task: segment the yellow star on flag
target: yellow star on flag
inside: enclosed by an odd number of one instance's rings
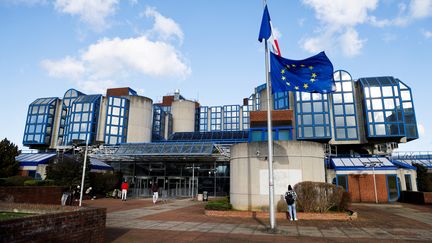
[[[290,65],[295,68],[297,66],[294,64]]]
[[[291,86],[292,85],[288,82],[286,82],[287,86]]]
[[[312,73],[311,77],[314,78],[318,77],[317,76],[317,74],[316,73]]]
[[[312,82],[312,83],[316,81],[316,79],[312,78],[311,77],[310,82]]]
[[[287,70],[291,68],[289,67],[291,66],[287,65],[285,67]]]
[[[281,79],[284,80],[287,78],[284,76],[282,76]]]
[[[311,70],[313,69],[313,66],[311,66],[307,67]]]
[[[306,89],[309,87],[307,83],[306,82],[303,86],[305,90]]]
[[[302,68],[306,66],[303,64],[300,65]]]
[[[285,69],[282,69],[281,72],[281,74],[284,74],[285,73]]]
[[[295,86],[295,90],[299,90],[299,86]]]

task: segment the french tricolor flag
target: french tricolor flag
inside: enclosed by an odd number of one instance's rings
[[[260,31],[258,39],[261,43],[263,39],[267,40],[271,39],[271,43],[273,48],[273,52],[278,55],[281,56],[281,52],[280,51],[278,42],[275,35],[274,35],[271,21],[267,6],[267,4],[264,9],[264,11],[261,24]]]

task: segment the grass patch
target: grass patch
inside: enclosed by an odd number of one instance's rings
[[[11,212],[0,212],[0,220],[7,220],[11,219],[24,217],[33,215],[35,214],[27,213]]]
[[[230,199],[226,198],[222,200],[212,201],[210,201],[206,204],[205,209],[208,210],[225,211],[227,211],[232,210],[232,206],[229,202],[229,200]]]

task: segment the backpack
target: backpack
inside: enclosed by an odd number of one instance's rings
[[[288,205],[292,205],[295,201],[292,193],[288,193],[288,191],[285,195],[285,199]]]

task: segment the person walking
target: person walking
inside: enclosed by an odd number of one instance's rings
[[[121,197],[122,201],[126,201],[127,199],[127,193],[129,186],[127,180],[124,180],[124,181],[121,186]]]
[[[151,189],[153,193],[153,204],[157,204],[156,203],[158,199],[158,193],[159,187],[157,182],[153,183],[153,184]]]
[[[288,207],[287,207],[290,217],[290,221],[296,220],[294,221],[297,221],[298,220],[296,216],[296,206],[295,201],[296,203],[297,196],[296,192],[292,189],[291,185],[288,185],[288,190],[285,194],[285,196],[284,198],[286,202]]]

